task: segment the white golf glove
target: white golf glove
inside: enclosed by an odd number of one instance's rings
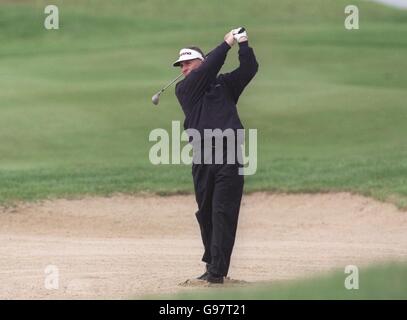
[[[238,42],[239,42],[240,38],[245,37],[248,39],[247,33],[244,27],[240,27],[235,29],[234,29],[231,31],[235,40]]]

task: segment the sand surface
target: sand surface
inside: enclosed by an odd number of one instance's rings
[[[0,299],[115,299],[140,298],[147,294],[171,293],[186,290],[201,290],[193,284],[184,286],[179,284],[201,274],[204,266],[200,260],[203,249],[195,216],[196,204],[193,195],[163,197],[153,196],[130,196],[119,195],[107,198],[96,197],[73,200],[57,200],[34,203],[23,203],[13,208],[0,208]],[[253,283],[297,278],[354,264],[362,266],[375,262],[390,261],[407,261],[407,212],[400,211],[392,205],[348,193],[299,195],[256,193],[243,197],[239,226],[229,276],[239,283]],[[50,281],[48,268],[51,264],[54,276],[58,272],[58,290],[47,289],[45,285]]]

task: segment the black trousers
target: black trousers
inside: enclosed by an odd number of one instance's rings
[[[200,229],[204,248],[204,252],[202,261],[207,263],[208,272],[218,276],[226,276],[228,273],[232,251],[234,246],[243,189],[244,183],[244,176],[238,174],[239,164],[226,164],[225,160],[223,164],[193,164],[192,171],[196,199],[198,206],[198,210],[196,214]]]

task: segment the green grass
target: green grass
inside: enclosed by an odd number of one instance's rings
[[[0,203],[56,197],[72,197],[84,194],[104,194],[145,191],[163,193],[192,192],[191,168],[186,165],[154,166],[148,161],[149,133],[154,128],[170,128],[172,119],[183,121],[183,116],[172,89],[163,95],[159,107],[152,107],[150,97],[178,73],[171,65],[180,47],[191,44],[198,44],[207,52],[219,43],[228,29],[241,24],[246,26],[260,65],[259,73],[241,98],[239,105],[241,118],[246,128],[258,128],[258,174],[246,178],[246,191],[267,190],[279,192],[313,192],[346,191],[355,192],[394,202],[400,207],[407,208],[407,72],[407,37],[407,13],[371,3],[356,1],[360,11],[360,31],[346,31],[343,26],[345,1],[310,0],[306,1],[220,1],[191,2],[183,0],[169,2],[161,1],[89,1],[54,1],[60,9],[60,31],[46,31],[43,27],[45,1],[28,1],[17,4],[6,1],[0,1],[0,177]],[[237,63],[237,55],[234,47],[222,71],[231,70]]]
[[[204,299],[223,300],[237,300],[244,299],[267,300],[281,299],[288,300],[308,299],[311,300],[354,300],[367,299],[390,300],[407,299],[407,265],[398,263],[392,263],[390,264],[380,265],[363,268],[359,268],[359,277],[358,281],[359,289],[353,289],[349,290],[345,288],[345,280],[350,274],[345,274],[343,270],[318,276],[298,280],[284,281],[278,281],[274,282],[235,288],[223,288],[219,287],[211,288],[204,288],[199,291],[184,292],[172,295],[150,296],[146,296],[145,299],[166,299],[189,300]]]

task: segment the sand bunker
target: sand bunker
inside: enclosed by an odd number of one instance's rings
[[[203,265],[200,261],[202,249],[198,226],[194,214],[196,206],[193,196],[127,196],[120,195],[108,198],[96,197],[75,200],[59,200],[30,204],[24,203],[14,208],[0,208],[0,299],[76,299],[137,298],[147,294],[171,293],[186,290],[199,290],[200,284],[186,283],[186,279],[192,279],[202,273]],[[402,212],[390,204],[381,203],[371,199],[346,193],[302,195],[256,193],[244,196],[235,247],[229,275],[236,284],[292,279],[353,264],[361,266],[374,262],[407,260],[407,212]],[[46,268],[50,265],[55,266],[59,274],[58,290],[45,289]]]

